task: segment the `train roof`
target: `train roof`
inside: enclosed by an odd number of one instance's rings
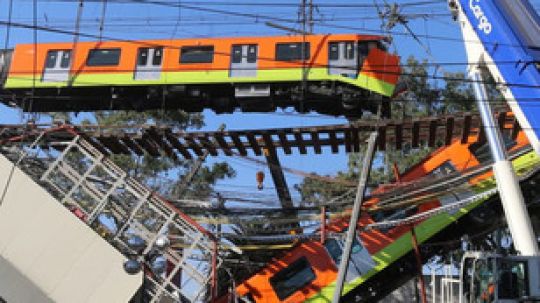
[[[98,41],[81,41],[76,44],[96,44],[100,43],[106,45],[112,43],[130,43],[154,45],[167,46],[167,42],[169,44],[177,42],[198,43],[205,43],[225,41],[229,41],[233,40],[240,43],[258,40],[287,41],[301,41],[305,39],[309,42],[310,41],[324,39],[328,39],[332,41],[341,40],[362,40],[366,41],[381,40],[388,40],[389,37],[380,35],[376,35],[352,33],[341,33],[337,34],[324,34],[302,35],[250,36],[209,37],[186,38],[172,39],[125,39]],[[37,44],[43,45],[47,44],[64,45],[72,47],[74,42],[70,41],[57,41],[55,42],[42,42]],[[33,45],[33,43],[21,43],[17,46],[26,46]]]

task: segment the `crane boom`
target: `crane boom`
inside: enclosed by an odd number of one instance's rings
[[[494,162],[493,169],[505,215],[515,248],[521,256],[505,256],[481,252],[468,252],[463,256],[460,277],[460,289],[459,302],[520,302],[540,299],[540,277],[537,273],[540,266],[540,252],[529,214],[511,162],[507,160],[505,144],[491,110],[485,82],[482,77],[482,69],[486,68],[493,77],[537,154],[540,154],[540,70],[540,48],[535,41],[540,33],[540,18],[528,0],[448,0],[449,6],[455,19],[459,22],[463,37],[467,55],[469,72],[486,136]],[[528,286],[520,290],[518,283]]]
[[[540,18],[527,0],[448,0],[454,18],[459,21],[465,45],[469,66],[469,74],[472,81],[479,109],[494,162],[493,168],[506,217],[516,250],[524,255],[533,256],[540,255],[529,215],[511,163],[507,160],[505,147],[491,110],[480,68],[486,67],[497,83],[536,152],[540,154],[540,144],[538,140],[540,121],[540,108],[534,103],[540,103],[540,74],[534,56],[540,57],[540,48],[535,47],[533,35],[540,33]]]
[[[494,78],[536,152],[540,154],[540,96],[540,44],[537,40],[540,35],[540,18],[528,0],[449,0],[449,4],[455,18],[459,21],[465,43],[469,64],[473,67],[478,64],[485,64]]]

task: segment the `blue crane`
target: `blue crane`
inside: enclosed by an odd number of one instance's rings
[[[520,124],[536,153],[540,154],[540,44],[535,42],[540,36],[540,18],[528,0],[447,0],[453,16],[460,26],[467,54],[469,73],[475,92],[477,102],[494,162],[493,169],[505,215],[518,255],[504,256],[486,252],[467,252],[462,259],[460,279],[460,302],[519,302],[540,300],[540,254],[536,238],[526,206],[511,163],[507,158],[504,143],[498,127],[493,117],[482,71],[487,71],[492,76]]]

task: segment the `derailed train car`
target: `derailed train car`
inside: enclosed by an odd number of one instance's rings
[[[231,112],[237,109],[260,112],[273,111],[279,107],[293,107],[300,112],[316,111],[321,113],[357,117],[365,110],[375,111],[380,103],[388,100],[394,92],[400,72],[399,57],[387,51],[387,40],[381,36],[352,34],[329,34],[300,36],[212,38],[165,40],[48,43],[18,45],[12,50],[4,50],[0,56],[0,68],[3,91],[1,102],[30,111],[85,111],[117,109],[138,110],[179,108],[191,112],[211,108],[217,112]]]
[[[487,164],[491,158],[486,143],[478,143],[476,135],[469,138],[469,143],[463,143],[458,139],[449,146],[441,148],[399,177],[402,185],[417,180],[451,177],[460,181],[433,192],[421,192],[408,198],[409,202],[398,200],[394,201],[398,207],[392,207],[384,197],[394,197],[407,192],[406,188],[380,188],[372,193],[373,198],[366,202],[358,226],[359,235],[354,242],[343,294],[345,302],[375,302],[409,279],[415,276],[417,272],[411,229],[413,228],[419,243],[447,242],[451,240],[457,242],[464,233],[477,233],[497,222],[497,218],[502,212],[496,201],[496,193],[480,197],[473,202],[405,224],[393,225],[382,228],[364,229],[367,225],[382,221],[403,219],[474,197],[495,187],[493,175]],[[269,262],[267,266],[240,284],[236,289],[236,295],[240,298],[238,302],[259,303],[290,302],[330,302],[335,288],[335,281],[344,243],[341,238],[329,238],[323,243],[316,241],[303,242]],[[539,176],[530,172],[538,170],[539,159],[529,146],[525,135],[521,132],[514,138],[505,138],[513,156],[513,163],[524,180],[534,175],[533,192]],[[329,223],[327,229],[333,232],[343,232],[347,228],[348,220],[342,219]],[[221,298],[220,303],[229,302],[233,296],[228,295]],[[435,253],[434,249],[423,254],[428,255]]]

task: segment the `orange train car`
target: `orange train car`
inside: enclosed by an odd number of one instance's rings
[[[372,223],[409,217],[441,206],[472,197],[495,187],[491,170],[485,169],[463,179],[460,186],[454,185],[436,194],[436,199],[430,198],[419,203],[414,203],[395,209],[385,209],[379,204],[384,198],[372,198],[366,202],[358,225],[359,235],[354,242],[343,294],[343,302],[376,302],[402,284],[416,275],[416,262],[413,252],[411,225],[402,225],[364,230],[360,228]],[[256,303],[297,302],[331,302],[339,263],[344,245],[343,238],[328,238],[325,242],[311,241],[301,243],[270,262],[267,266],[240,284],[236,289],[236,294],[241,298],[240,302]],[[459,240],[464,233],[476,233],[495,221],[497,214],[501,214],[500,207],[488,201],[497,199],[497,194],[479,198],[474,203],[465,205],[460,208],[446,211],[414,223],[415,233],[420,244],[438,241]],[[479,143],[463,143],[456,139],[450,146],[441,148],[400,176],[400,181],[405,183],[421,179],[449,176],[461,177],[484,164],[491,158],[486,144]],[[521,131],[516,138],[507,140],[514,155],[513,163],[521,175],[538,168],[540,161],[537,156],[528,146],[528,142]],[[348,220],[342,219],[329,223],[328,231],[342,232],[347,228]],[[398,194],[387,188],[380,188],[371,194],[375,197],[379,194]],[[232,296],[228,295],[220,299],[220,303],[230,302]],[[469,142],[474,142],[477,136],[469,138]],[[534,174],[536,179],[540,179],[540,174]],[[425,252],[425,256],[433,252]]]
[[[381,36],[353,34],[328,34],[325,35],[179,39],[175,40],[115,41],[98,42],[19,44],[12,50],[0,50],[0,76],[4,103],[22,107],[27,111],[55,111],[136,110],[179,108],[191,112],[211,108],[217,112],[231,112],[239,108],[244,111],[273,111],[279,107],[294,107],[301,112],[316,111],[321,113],[357,117],[365,110],[374,111],[381,101],[387,101],[393,95],[400,72],[399,57],[388,52],[386,39]]]

